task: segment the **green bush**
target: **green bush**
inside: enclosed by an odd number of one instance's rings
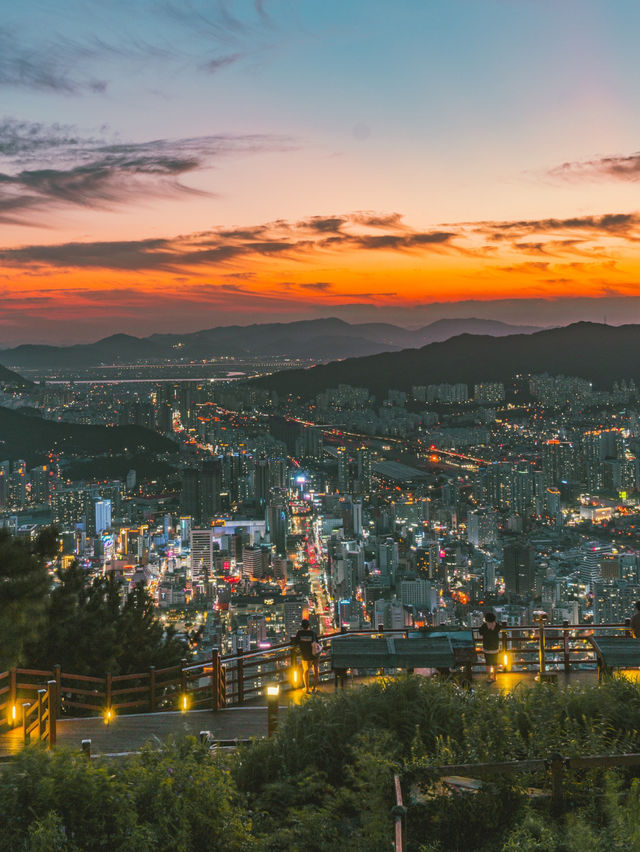
[[[11,850],[108,850],[116,852],[235,850],[329,852],[381,852],[390,849],[393,837],[394,773],[401,776],[407,815],[409,851],[422,852],[557,850],[561,852],[640,848],[640,783],[633,768],[615,772],[566,772],[565,809],[561,814],[551,809],[548,772],[520,777],[495,774],[476,793],[453,793],[434,770],[443,764],[547,757],[556,750],[566,756],[640,751],[640,687],[622,679],[564,689],[543,685],[499,696],[486,690],[464,691],[453,685],[409,676],[330,696],[319,696],[285,713],[275,737],[251,743],[232,754],[214,758],[193,739],[166,742],[162,747],[147,746],[140,755],[122,760],[88,760],[77,752],[28,748],[0,773],[0,848]],[[538,789],[536,800],[530,798],[530,785]]]

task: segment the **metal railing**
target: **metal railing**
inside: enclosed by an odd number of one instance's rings
[[[209,659],[191,664],[183,659],[178,665],[139,673],[99,677],[65,672],[58,665],[51,669],[34,669],[14,668],[0,674],[0,720],[15,728],[20,722],[22,702],[35,703],[39,690],[46,689],[50,680],[55,683],[56,716],[72,716],[205,709],[217,710],[226,706],[247,704],[262,697],[267,684],[278,683],[282,691],[303,687],[302,671],[294,643],[288,642],[260,650],[223,656],[214,648]],[[565,622],[561,625],[540,624],[514,627],[502,626],[499,661],[504,671],[550,673],[597,669],[597,659],[590,637],[630,635],[629,624],[571,625]],[[406,636],[415,631],[407,630],[366,630],[349,633],[336,633],[319,638],[325,650],[319,661],[320,680],[327,683],[334,675],[329,652],[333,638],[354,635]],[[477,659],[471,671],[482,672],[483,662],[479,638],[474,630]],[[445,625],[433,632],[452,632]]]

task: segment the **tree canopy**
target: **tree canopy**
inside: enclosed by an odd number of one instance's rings
[[[36,639],[46,622],[47,610],[51,581],[45,560],[54,554],[57,544],[55,531],[44,530],[35,541],[21,537],[14,537],[5,529],[0,529],[0,671],[18,665],[24,661],[26,646]]]
[[[111,573],[88,580],[85,571],[75,562],[69,567],[58,574],[59,583],[51,592],[45,623],[28,649],[28,662],[35,667],[51,667],[59,663],[65,671],[84,675],[127,674],[145,671],[151,666],[162,667],[176,664],[185,654],[185,644],[175,636],[172,628],[166,629],[156,617],[154,602],[144,585],[139,585],[124,596],[121,583]]]

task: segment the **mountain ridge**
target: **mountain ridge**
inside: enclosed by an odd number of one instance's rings
[[[306,369],[288,370],[253,380],[254,384],[274,390],[282,394],[292,393],[307,398],[339,383],[366,387],[380,399],[389,389],[410,390],[411,386],[444,383],[465,383],[471,387],[475,383],[496,381],[508,384],[515,374],[542,373],[572,375],[592,380],[596,387],[608,387],[614,378],[640,379],[640,325],[610,326],[587,322],[579,322],[562,328],[548,329],[529,334],[517,334],[498,337],[466,333],[419,348],[336,361]]]
[[[122,333],[116,333],[92,343],[57,346],[41,344],[24,344],[0,351],[0,361],[9,367],[27,369],[43,367],[68,368],[151,361],[202,360],[223,355],[239,357],[271,357],[275,355],[322,360],[370,355],[386,351],[398,351],[436,341],[468,329],[483,329],[493,334],[534,333],[540,328],[532,326],[512,326],[501,322],[474,318],[441,320],[414,330],[386,323],[350,323],[335,317],[330,317],[287,323],[256,323],[246,326],[223,326],[182,334],[155,334],[142,338]]]

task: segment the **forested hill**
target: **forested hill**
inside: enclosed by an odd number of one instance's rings
[[[34,385],[31,381],[26,379],[19,374],[7,368],[0,364],[0,387],[4,386],[19,387],[28,387]]]
[[[131,425],[112,427],[53,422],[0,407],[0,459],[24,459],[29,464],[39,463],[48,452],[63,453],[68,456],[98,456],[108,454],[116,455],[142,453],[172,453],[177,451],[177,445],[165,437],[143,427]]]
[[[463,382],[469,385],[485,381],[497,381],[509,384],[515,374],[544,373],[584,377],[594,382],[596,388],[608,388],[615,378],[640,379],[640,325],[611,326],[581,322],[566,327],[542,331],[532,334],[520,334],[498,337],[465,334],[420,348],[334,362],[304,370],[284,371],[254,380],[254,384],[274,390],[283,395],[290,393],[309,398],[328,388],[343,384],[366,387],[380,400],[390,388],[409,390],[414,385]]]

